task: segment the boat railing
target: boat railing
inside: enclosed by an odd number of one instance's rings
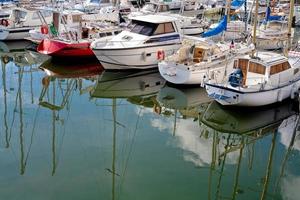
[[[264,77],[248,77],[244,80],[239,81],[241,82],[235,82],[233,83],[229,81],[226,82],[225,87],[229,87],[230,86],[235,88],[239,90],[239,91],[243,89],[243,90],[245,89],[262,90],[264,89],[266,85],[270,85],[266,80],[266,78]]]
[[[112,42],[111,38],[107,37],[109,38],[103,38],[98,40],[96,44],[96,47],[113,46],[120,46],[126,48],[124,47],[132,46],[132,43],[139,44],[141,44],[145,41],[143,40],[130,40],[126,41],[122,40],[113,40]]]

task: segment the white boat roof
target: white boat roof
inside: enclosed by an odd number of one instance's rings
[[[272,52],[259,52],[254,56],[257,56],[259,59],[249,57],[251,56],[249,55],[244,56],[244,58],[251,59],[249,60],[255,61],[262,64],[267,67],[270,67],[277,63],[280,63],[284,61],[288,61],[288,58],[278,53]]]
[[[130,18],[133,20],[146,22],[158,24],[163,23],[172,22],[177,20],[176,18],[168,16],[163,15],[159,15],[158,14],[154,15],[149,15],[137,16]]]

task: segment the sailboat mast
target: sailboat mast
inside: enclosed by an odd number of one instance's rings
[[[231,0],[227,0],[226,11],[227,19],[227,23],[231,22],[230,21],[230,16],[231,4]]]
[[[255,15],[254,20],[253,35],[253,39],[252,41],[256,49],[256,33],[257,23],[258,11],[259,1],[257,0],[255,2]],[[254,57],[255,49],[252,51],[252,57]]]
[[[247,28],[248,24],[247,17],[248,19],[247,14],[248,16],[247,9],[247,0],[245,0],[244,5],[244,13],[245,27],[245,31],[248,35],[247,31],[248,27]]]
[[[113,98],[112,106],[113,122],[113,141],[112,145],[113,149],[112,156],[112,200],[116,199],[115,198],[115,169],[116,153],[116,119],[116,100],[117,99]]]
[[[292,29],[292,25],[294,14],[294,6],[295,2],[296,1],[292,0],[290,2],[290,10],[289,14],[288,29],[288,49],[292,48],[291,47],[291,37]]]

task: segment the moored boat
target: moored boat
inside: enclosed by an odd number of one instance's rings
[[[176,18],[160,15],[148,15],[146,16],[139,16],[132,19],[132,29],[123,31],[110,39],[98,39],[91,43],[91,47],[96,56],[105,69],[113,70],[128,69],[148,69],[157,67],[158,60],[163,58],[165,56],[171,55],[177,51],[181,44],[181,38],[176,21]]]
[[[219,82],[223,80],[226,76],[228,72],[232,71],[233,60],[236,56],[246,54],[252,51],[254,46],[252,45],[231,42],[231,43],[222,42],[216,43],[209,40],[198,38],[194,38],[190,37],[183,41],[183,46],[178,50],[176,54],[170,56],[165,59],[158,64],[160,73],[167,81],[176,84],[197,84],[203,86],[205,82],[211,79],[215,79]]]
[[[0,32],[0,40],[20,40],[24,39],[29,36],[29,31],[37,27],[41,27],[44,23],[49,24],[51,23],[52,17],[52,12],[46,10],[42,10],[27,8],[15,7],[17,8],[13,8],[8,18],[4,19],[1,19]],[[45,20],[43,23],[40,19],[41,15],[42,15]]]
[[[121,31],[121,27],[109,25],[102,23],[97,23],[98,15],[90,16],[78,11],[66,11],[61,14],[58,12],[54,12],[54,23],[52,27],[50,27],[51,33],[48,35],[44,35],[44,39],[38,44],[37,51],[40,53],[48,55],[55,57],[88,57],[95,56],[93,52],[90,48],[91,41],[95,38],[110,36],[118,33]],[[95,21],[91,20],[94,16]],[[103,18],[103,16],[99,16],[99,18]]]
[[[219,83],[213,81],[209,81],[206,84],[206,89],[209,96],[223,105],[246,106],[262,106],[279,102],[290,97],[294,98],[296,93],[298,93],[300,88],[300,57],[286,57],[277,53],[269,52],[258,52],[255,58],[248,55],[237,58],[234,63],[235,71],[229,75],[229,77],[225,82]]]

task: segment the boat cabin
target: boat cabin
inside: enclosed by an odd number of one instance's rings
[[[41,10],[30,8],[25,8],[17,7],[19,8],[14,8],[11,13],[11,14],[8,19],[12,27],[30,27],[37,26],[41,25],[41,14],[45,20],[48,24],[50,24],[52,20],[52,12],[47,10]]]
[[[296,73],[297,69],[292,69],[290,64],[287,58],[283,56],[280,56],[275,53],[267,52],[265,53],[260,53],[257,58],[251,58],[250,56],[246,56],[238,58],[234,61],[234,68],[242,70],[242,75],[241,86],[246,88],[247,87],[269,85],[273,87],[277,87],[288,82],[293,76]]]
[[[157,3],[151,2],[146,4],[142,7],[141,12],[150,13],[155,13],[166,12],[170,11],[170,9],[169,5],[162,3]]]
[[[176,18],[166,16],[158,15],[148,15],[146,16],[140,16],[132,18],[132,21],[130,27],[131,27],[130,32],[146,36],[157,36],[165,34],[178,33],[177,27],[175,21],[176,23]],[[162,40],[168,40],[168,38],[159,38]],[[154,42],[152,41],[148,41],[147,43]]]
[[[225,55],[230,49],[227,45],[219,44],[212,44],[208,43],[205,39],[197,38],[197,42],[192,42],[196,39],[191,39],[192,43],[190,43],[189,39],[185,39],[183,42],[183,46],[179,49],[177,53],[178,57],[176,61],[180,63],[183,63],[187,65],[200,63],[203,62],[213,62],[213,61],[225,59]]]

